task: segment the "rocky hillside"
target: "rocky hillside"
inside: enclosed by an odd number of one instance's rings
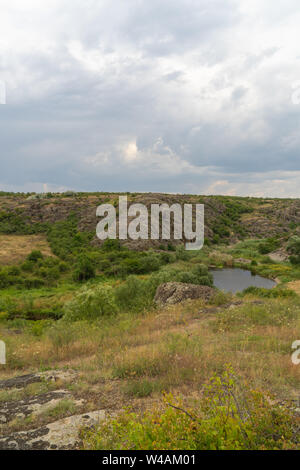
[[[177,203],[182,205],[186,203],[190,204],[203,203],[205,207],[205,234],[208,241],[218,243],[221,239],[230,243],[245,237],[269,237],[276,236],[283,237],[292,231],[297,231],[300,224],[300,199],[267,199],[220,196],[175,195],[156,193],[128,194],[128,203],[144,203],[149,210],[152,203],[166,203],[170,205]],[[78,231],[95,233],[96,225],[99,220],[96,216],[96,209],[98,205],[105,203],[112,203],[117,209],[119,193],[73,193],[38,195],[14,194],[2,194],[0,198],[0,233],[17,233],[21,234],[42,232],[47,230],[47,226],[66,219],[71,214],[75,214],[78,219]],[[151,246],[156,247],[166,241],[160,241],[137,242],[127,241],[123,244],[135,249],[144,249]],[[96,246],[99,242],[95,236],[92,242]]]

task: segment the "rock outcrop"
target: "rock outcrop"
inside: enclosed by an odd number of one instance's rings
[[[48,381],[55,382],[59,380],[66,381],[73,379],[76,375],[75,371],[69,370],[54,370],[52,371],[40,372],[13,377],[5,380],[0,380],[0,389],[19,389],[24,388],[32,383],[36,383],[44,381]]]
[[[0,450],[32,450],[73,449],[78,448],[81,442],[80,433],[81,429],[93,426],[105,419],[106,415],[104,410],[100,410],[64,417],[55,420],[50,411],[58,407],[63,402],[70,401],[78,411],[84,409],[85,399],[75,399],[69,390],[60,388],[63,383],[71,382],[76,376],[76,372],[69,370],[55,370],[53,371],[41,372],[15,377],[0,381],[0,389],[7,390],[8,395],[16,391],[25,395],[21,400],[10,399],[0,402]],[[41,382],[56,382],[59,389],[27,397],[25,391],[30,384]],[[27,418],[32,420],[32,430],[24,429],[23,424]],[[16,432],[14,427],[19,422],[22,428]]]
[[[2,403],[0,410],[0,423],[7,423],[17,418],[23,419],[30,415],[35,416],[47,411],[56,406],[62,400],[71,398],[71,394],[65,390],[57,390],[26,398],[22,400],[14,401],[10,401]]]
[[[157,289],[154,301],[159,305],[164,305],[168,304],[170,305],[178,303],[188,299],[202,299],[207,301],[214,295],[215,291],[213,288],[206,286],[185,283],[175,282],[169,282],[160,285]]]
[[[74,449],[79,446],[81,441],[80,436],[80,430],[83,428],[94,426],[105,419],[105,410],[100,410],[79,415],[76,415],[59,420],[36,429],[18,432],[0,438],[0,450],[63,450]]]

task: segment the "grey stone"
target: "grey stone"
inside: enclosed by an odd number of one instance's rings
[[[85,427],[91,427],[96,425],[105,419],[105,410],[99,410],[92,412],[73,416],[59,420],[37,429],[13,433],[11,435],[0,438],[0,450],[61,450],[74,449],[79,446],[81,441],[80,436],[80,430]]]
[[[170,304],[168,305],[179,303],[185,300],[190,299],[202,299],[207,301],[215,294],[215,290],[211,287],[193,284],[184,283],[176,282],[169,282],[160,285],[157,289],[156,294],[154,299],[157,304],[161,305]]]

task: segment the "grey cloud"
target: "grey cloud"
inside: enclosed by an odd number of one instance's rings
[[[256,185],[264,186],[264,181],[273,181],[270,172],[296,172],[300,170],[299,146],[300,107],[293,106],[289,94],[289,83],[281,71],[280,49],[275,45],[252,52],[250,45],[242,54],[233,37],[240,35],[245,19],[233,1],[205,1],[185,0],[164,2],[140,0],[105,2],[88,1],[84,4],[78,0],[52,10],[46,32],[40,31],[41,40],[47,36],[50,46],[30,49],[1,50],[0,74],[13,78],[7,83],[8,104],[0,107],[1,170],[0,188],[52,187],[92,190],[113,190],[188,192],[216,191],[220,188],[237,191],[257,191]],[[78,41],[81,48],[78,57],[70,49],[70,41]],[[137,146],[137,155],[127,155],[127,147],[130,143]],[[297,68],[292,72],[293,63],[286,68],[287,77],[297,77]],[[292,174],[285,173],[286,186]]]

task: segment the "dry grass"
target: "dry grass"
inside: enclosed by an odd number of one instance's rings
[[[297,399],[300,383],[300,367],[291,363],[291,343],[300,336],[298,317],[277,325],[273,323],[259,324],[254,316],[253,322],[249,316],[243,324],[223,330],[224,322],[219,322],[220,315],[230,318],[234,314],[233,310],[226,310],[216,313],[213,307],[208,308],[196,301],[167,308],[159,312],[150,312],[143,317],[122,316],[111,322],[96,327],[86,324],[76,324],[74,339],[56,347],[47,335],[37,338],[27,335],[17,335],[8,337],[9,364],[15,369],[20,367],[24,372],[41,367],[60,368],[67,366],[78,370],[81,380],[73,386],[77,394],[95,400],[95,406],[99,406],[99,396],[108,408],[121,408],[130,404],[139,408],[144,399],[144,405],[159,399],[162,389],[182,393],[187,396],[196,396],[200,394],[203,385],[216,372],[222,372],[226,363],[231,363],[236,373],[257,388],[274,392],[281,400]],[[248,308],[247,304],[236,308],[237,316],[240,320]],[[283,300],[281,306],[276,308],[288,309],[292,306]],[[2,375],[11,375],[11,371],[7,366]],[[273,304],[269,303],[269,308],[273,309]],[[0,331],[1,338],[6,334]]]
[[[39,250],[45,255],[49,256],[53,255],[46,239],[44,235],[0,235],[0,265],[10,265],[17,264],[25,259],[27,255],[31,253],[32,250]]]
[[[300,294],[300,280],[296,280],[298,281],[294,281],[287,283],[287,288],[292,290],[296,292],[299,296]]]

